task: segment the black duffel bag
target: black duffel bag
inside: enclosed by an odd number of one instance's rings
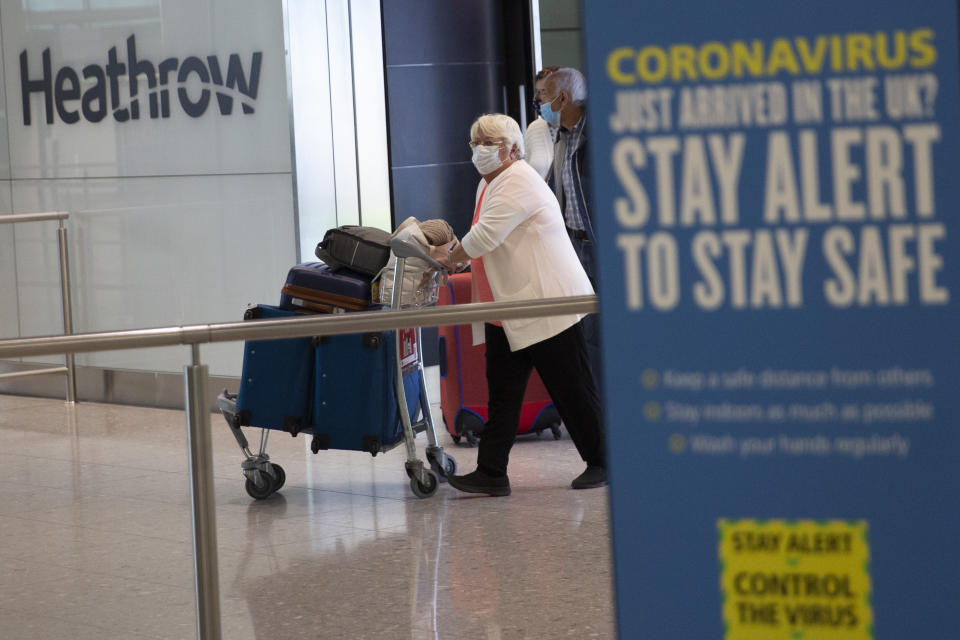
[[[357,272],[371,276],[376,276],[389,260],[391,233],[378,228],[362,226],[346,225],[326,231],[323,240],[316,246],[315,255],[333,269],[345,267]]]

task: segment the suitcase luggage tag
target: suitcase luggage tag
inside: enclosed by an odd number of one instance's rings
[[[405,377],[417,369],[418,362],[417,335],[416,329],[410,328],[400,330],[401,350],[401,367],[403,376]]]

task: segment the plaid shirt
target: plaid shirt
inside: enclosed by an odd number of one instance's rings
[[[561,180],[564,197],[564,211],[565,223],[568,228],[575,230],[584,230],[586,226],[584,219],[584,214],[580,206],[575,186],[577,178],[574,172],[574,157],[577,151],[584,143],[582,136],[586,118],[584,113],[575,126],[570,130],[561,127],[559,131],[559,139],[563,140],[565,150],[561,173]]]

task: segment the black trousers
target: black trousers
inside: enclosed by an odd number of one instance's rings
[[[488,421],[479,441],[478,468],[490,476],[506,475],[509,453],[516,438],[524,394],[532,368],[536,368],[583,460],[589,465],[606,466],[604,429],[600,401],[591,371],[581,325],[577,323],[559,334],[518,351],[511,351],[504,330],[497,326],[485,323],[486,355],[486,376],[489,388]]]

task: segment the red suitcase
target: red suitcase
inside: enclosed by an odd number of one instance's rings
[[[471,325],[439,327],[439,352],[441,383],[441,407],[445,426],[456,443],[465,437],[470,445],[476,443],[477,436],[481,434],[488,415],[488,390],[485,373],[485,345],[473,346]],[[559,416],[538,374],[534,369],[529,380],[521,412],[518,434],[537,433],[549,429],[557,440],[561,437]],[[460,304],[469,303],[471,296],[471,273],[451,274],[448,284],[440,290],[438,305]]]

